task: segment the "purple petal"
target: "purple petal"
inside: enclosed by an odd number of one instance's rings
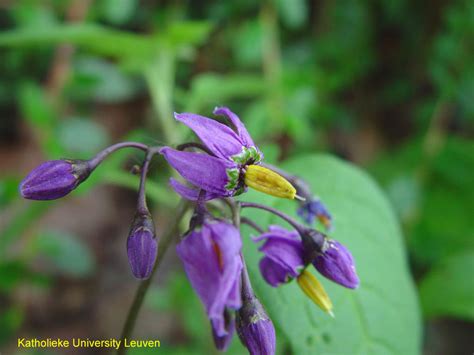
[[[273,287],[276,287],[288,281],[288,274],[287,269],[283,267],[269,258],[265,257],[260,260],[259,264],[259,268],[263,278],[267,283]]]
[[[211,325],[212,333],[215,345],[218,350],[222,351],[226,351],[230,344],[232,340],[235,330],[235,320],[230,314],[225,314],[222,319],[211,321]]]
[[[192,129],[201,140],[215,155],[224,159],[227,159],[233,155],[240,153],[242,150],[243,142],[233,130],[227,126],[212,119],[192,113],[183,113],[179,114],[175,113],[175,118]]]
[[[178,151],[168,147],[164,147],[160,151],[171,166],[178,171],[179,174],[191,183],[196,186],[219,196],[229,196],[232,194],[225,187],[228,181],[226,169],[231,169],[237,166],[233,163],[206,154]]]
[[[229,108],[225,107],[216,107],[213,112],[216,115],[223,115],[227,117],[231,122],[234,126],[243,144],[247,147],[255,146],[253,141],[247,130],[237,115],[230,110]]]
[[[189,200],[194,201],[198,201],[200,189],[193,188],[186,186],[175,179],[170,177],[169,183],[174,190],[181,196]],[[220,196],[221,195],[213,193],[206,191],[201,197],[202,201],[206,201],[211,200]]]
[[[238,308],[242,305],[240,298],[236,299],[236,293],[240,294],[240,276],[242,268],[242,261],[240,256],[241,244],[240,234],[233,225],[225,222],[213,222],[211,228],[206,221],[199,231],[193,231],[180,242],[177,247],[177,252],[183,263],[187,275],[191,283],[204,305],[211,321],[222,322],[224,311],[227,307]],[[213,231],[217,231],[221,234],[217,235]],[[219,331],[218,335],[222,335]]]
[[[359,279],[356,272],[353,258],[349,250],[345,246],[334,240],[329,241],[329,247],[325,252],[325,253],[317,257],[313,262],[314,267],[323,275],[329,279],[345,287],[353,289],[358,287],[359,283]]]
[[[286,269],[286,271],[289,277],[297,277],[299,270],[304,266],[303,257],[303,247],[301,241],[284,239],[278,237],[269,239],[258,249],[265,254],[265,256]]]

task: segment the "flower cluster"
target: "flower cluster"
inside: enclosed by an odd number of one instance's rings
[[[264,163],[264,155],[256,145],[238,116],[227,108],[219,107],[213,113],[227,120],[226,124],[213,119],[190,113],[175,114],[175,119],[192,129],[202,143],[188,142],[175,147],[164,146],[152,147],[132,142],[119,143],[106,149],[90,160],[55,160],[44,163],[30,173],[19,186],[23,198],[38,200],[50,200],[65,196],[83,182],[106,157],[120,148],[131,147],[147,152],[141,170],[137,209],[126,244],[128,257],[133,275],[141,280],[150,277],[156,265],[158,242],[153,221],[146,202],[145,183],[149,164],[154,155],[161,154],[185,181],[170,179],[170,186],[195,208],[187,232],[181,236],[176,248],[190,282],[203,304],[208,317],[216,348],[224,351],[229,345],[235,332],[251,354],[274,354],[276,349],[275,330],[272,322],[253,290],[242,251],[242,240],[239,228],[241,223],[247,223],[260,234],[252,239],[258,246],[262,256],[259,265],[261,276],[271,287],[281,287],[295,279],[305,295],[326,312],[332,315],[332,303],[322,285],[309,270],[310,266],[330,280],[349,289],[356,289],[359,284],[353,257],[347,248],[337,241],[310,227],[316,218],[328,230],[332,225],[332,217],[320,199],[315,197],[306,181]],[[298,200],[297,213],[307,225],[301,224],[289,216],[268,206],[250,202],[238,202],[233,197],[245,193],[249,187],[277,197]],[[258,208],[278,216],[292,226],[291,230],[273,224],[265,231],[254,220],[240,217],[240,210],[246,208]],[[209,211],[220,209],[219,218]],[[210,201],[220,199],[226,204],[216,204]]]

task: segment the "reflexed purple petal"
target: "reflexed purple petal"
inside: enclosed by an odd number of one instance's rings
[[[71,162],[63,160],[55,160],[44,162],[28,174],[23,180],[20,185],[20,192],[23,198],[35,200],[51,200],[61,198],[69,193],[78,185],[79,181],[78,177],[74,175],[73,166]]]
[[[225,189],[228,180],[226,169],[236,168],[235,164],[225,160],[210,156],[206,154],[178,151],[168,147],[164,147],[160,151],[171,166],[178,171],[179,174],[194,185],[205,190],[220,196],[230,196],[231,192]]]
[[[145,279],[149,277],[152,271],[157,254],[157,247],[158,249],[157,241],[153,233],[149,229],[139,228],[128,237],[127,242],[127,253],[131,269],[134,276],[139,279]]]
[[[194,201],[198,201],[199,193],[200,189],[196,188],[193,188],[186,186],[175,179],[170,177],[169,183],[174,190],[181,196],[189,200]],[[203,196],[201,196],[202,201],[207,201],[217,198],[221,195],[205,191]]]
[[[231,343],[235,330],[235,321],[233,317],[226,313],[221,320],[215,321],[211,321],[211,326],[214,343],[217,349],[221,351],[226,351]]]
[[[239,136],[246,147],[256,146],[255,145],[252,139],[247,130],[237,115],[230,110],[229,108],[225,107],[216,107],[213,112],[216,115],[222,115],[226,116],[232,123],[236,129]]]
[[[265,257],[260,260],[259,264],[259,268],[263,278],[269,284],[273,287],[277,287],[282,284],[287,282],[288,278],[288,270],[282,266],[270,259],[270,258]]]
[[[175,118],[192,129],[201,140],[215,155],[224,159],[227,159],[231,156],[240,153],[242,150],[243,142],[233,130],[227,126],[212,119],[192,113],[183,113],[179,114],[175,113]]]
[[[236,294],[240,294],[240,276],[242,268],[242,261],[240,256],[241,244],[240,234],[234,226],[226,222],[205,221],[200,230],[191,231],[178,245],[177,250],[178,254],[183,263],[187,275],[191,283],[204,305],[209,318],[217,325],[222,321],[225,308],[238,308],[242,305],[240,298],[236,299]],[[224,335],[218,331],[217,335]],[[219,232],[218,236],[214,231]]]
[[[356,272],[353,258],[349,250],[344,246],[335,240],[331,240],[329,243],[329,247],[324,254],[317,257],[313,262],[314,267],[323,275],[329,279],[345,287],[353,289],[358,287],[359,283],[359,279]]]
[[[259,265],[263,277],[269,284],[275,287],[282,283],[286,282],[291,278],[297,277],[304,265],[303,252],[303,244],[296,231],[290,231],[278,226],[270,226],[269,232],[265,233],[254,239],[254,241],[265,240],[264,244],[258,249],[265,254]]]

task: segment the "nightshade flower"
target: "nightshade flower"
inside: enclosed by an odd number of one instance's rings
[[[222,123],[206,117],[190,113],[175,114],[175,118],[193,130],[212,155],[200,153],[181,151],[166,147],[162,148],[160,152],[168,162],[179,174],[197,189],[193,189],[182,184],[175,180],[171,180],[171,185],[177,193],[188,199],[197,200],[197,190],[202,189],[206,191],[203,200],[207,200],[219,197],[227,197],[239,195],[249,186],[263,192],[276,196],[291,199],[295,198],[296,190],[289,182],[275,172],[258,165],[263,159],[263,155],[253,141],[245,127],[236,114],[224,107],[214,109],[214,114],[226,116],[234,129]]]
[[[132,225],[127,241],[127,253],[130,266],[134,276],[139,279],[147,279],[151,274],[157,255],[158,244],[155,235],[155,227],[150,215],[137,214]]]
[[[209,319],[210,319],[215,337],[223,337],[229,334],[229,330],[226,326],[226,309],[239,309],[241,305],[241,292],[240,277],[243,265],[240,255],[242,244],[238,229],[233,225],[225,221],[205,217],[201,224],[193,228],[180,242],[177,246],[177,252],[183,263],[185,271],[192,286],[197,293],[204,305]]]
[[[20,185],[20,192],[22,196],[27,199],[38,200],[51,200],[60,198],[68,194],[73,190],[90,175],[91,170],[86,161],[78,160],[54,160],[44,162],[29,173],[23,180]]]
[[[309,198],[305,201],[301,202],[300,207],[297,212],[298,216],[299,216],[309,225],[313,224],[314,220],[317,219],[327,228],[325,229],[330,229],[332,222],[332,217],[328,210],[319,198],[315,197],[316,198]]]
[[[259,267],[262,275],[266,282],[272,286],[275,287],[288,282],[299,275],[304,268],[303,250],[303,246],[297,231],[289,231],[277,225],[271,225],[267,233],[263,233],[258,237],[253,240],[257,242],[262,240],[266,240],[259,249],[265,256],[260,260]]]
[[[314,267],[323,275],[329,279],[345,287],[353,289],[358,287],[359,283],[359,279],[357,275],[354,263],[354,259],[348,249],[337,241],[331,239],[328,243],[328,247],[323,254],[316,257],[313,261]]]

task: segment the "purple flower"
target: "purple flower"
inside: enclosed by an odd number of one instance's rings
[[[261,260],[259,265],[261,273],[266,282],[275,287],[287,282],[298,276],[304,267],[303,254],[303,246],[300,237],[296,231],[290,231],[275,225],[271,225],[268,231],[253,240],[256,241],[265,240],[264,244],[258,249],[266,255]]]
[[[242,244],[238,229],[230,223],[224,221],[205,218],[201,226],[196,227],[181,240],[177,247],[177,252],[184,265],[184,268],[193,288],[197,293],[204,305],[208,316],[212,324],[216,336],[221,337],[230,333],[226,328],[225,315],[226,308],[237,309],[241,308],[240,277],[243,265],[240,255]]]
[[[175,118],[193,130],[213,155],[191,152],[178,151],[168,147],[164,147],[160,151],[171,166],[178,171],[180,175],[197,188],[205,190],[204,200],[219,197],[235,196],[246,190],[243,177],[246,165],[257,164],[263,159],[263,155],[253,142],[245,127],[237,116],[227,108],[223,107],[214,109],[214,114],[226,116],[232,125],[233,129],[226,125],[206,117],[190,113],[175,114]],[[179,194],[188,199],[195,200],[198,194],[196,190],[183,185],[176,180],[172,180],[171,185]]]
[[[316,217],[327,229],[331,228],[332,217],[326,207],[319,198],[312,198],[305,201],[306,202],[302,202],[300,207],[297,212],[297,213],[308,225],[312,225]]]
[[[233,316],[230,312],[226,310],[224,314],[225,328],[225,334],[220,336],[218,335],[217,331],[217,327],[214,326],[215,322],[211,321],[211,325],[213,338],[216,348],[220,351],[226,351],[230,344],[232,340],[235,330],[235,320]]]
[[[275,330],[272,322],[265,311],[263,307],[257,298],[253,297],[252,299],[247,300],[237,314],[237,330],[239,337],[248,350],[251,355],[271,355],[275,354],[276,348],[276,341]]]
[[[20,192],[23,198],[34,200],[51,200],[60,198],[66,195],[76,188],[77,186],[89,176],[90,172],[87,162],[78,160],[51,160],[43,163],[28,174],[23,180],[20,185]]]
[[[137,215],[133,224],[127,240],[127,253],[130,266],[134,276],[139,279],[147,279],[151,274],[157,255],[158,244],[154,232],[155,228],[150,215]]]
[[[314,267],[323,275],[329,279],[345,287],[353,289],[358,287],[359,283],[359,279],[356,272],[353,257],[347,248],[335,240],[330,240],[328,243],[328,247],[323,254],[316,257],[313,261]]]

